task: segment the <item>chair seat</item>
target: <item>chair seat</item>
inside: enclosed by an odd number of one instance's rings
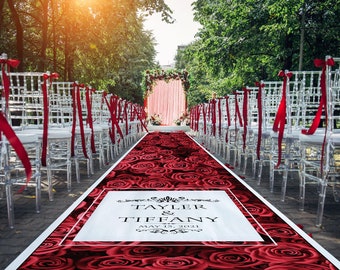
[[[272,129],[270,128],[265,128],[267,129],[263,129],[262,132],[262,137],[269,137],[271,135]],[[254,133],[254,134],[258,135],[258,127],[252,129]]]
[[[299,135],[301,134],[301,130],[293,130],[292,132],[288,132],[286,129],[285,132],[283,134],[283,138],[294,139],[299,139]],[[273,138],[278,138],[279,134],[278,132],[270,131],[270,136]]]
[[[317,129],[315,133],[311,135],[300,134],[299,137],[299,141],[300,139],[301,143],[314,144],[323,144],[325,135],[325,130],[323,129]],[[340,146],[340,134],[338,130],[335,131],[335,132],[330,135],[328,139],[332,141],[333,145]]]
[[[23,144],[29,144],[36,143],[38,140],[39,139],[37,134],[31,133],[18,133],[16,134],[18,138],[22,143]]]

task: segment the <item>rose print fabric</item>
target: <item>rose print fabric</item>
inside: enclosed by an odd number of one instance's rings
[[[227,170],[210,156],[185,133],[177,133],[148,133],[127,155],[91,192],[21,265],[20,269],[130,269],[192,269],[196,270],[213,269],[338,269],[319,252],[239,181]],[[264,240],[263,242],[148,242],[74,242],[73,239],[104,197],[107,192],[117,190],[225,190],[230,197]]]

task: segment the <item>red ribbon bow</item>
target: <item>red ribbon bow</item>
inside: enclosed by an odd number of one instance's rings
[[[10,70],[10,67],[16,68],[19,66],[20,62],[19,60],[11,59],[0,59],[0,63],[2,72],[2,83],[4,91],[3,90],[3,95],[5,98],[5,108],[7,111],[8,107],[10,91],[10,81],[8,76],[7,73],[8,72],[9,74]]]
[[[0,64],[5,64],[11,67],[16,68],[19,66],[20,62],[19,60],[13,59],[0,59]]]
[[[328,60],[316,59],[314,61],[314,65],[317,67],[322,67],[322,71],[320,80],[321,96],[319,106],[317,112],[309,129],[307,130],[302,130],[302,134],[310,135],[314,134],[316,130],[319,125],[323,110],[325,113],[325,121],[327,122],[327,99],[326,78],[326,67],[328,66],[332,66],[335,64],[333,59],[329,58]]]

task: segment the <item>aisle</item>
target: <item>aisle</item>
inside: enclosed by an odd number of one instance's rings
[[[154,132],[146,135],[116,166],[112,168],[59,219],[48,230],[8,267],[8,269],[136,269],[301,269],[305,268],[326,269],[335,269],[340,267],[340,263],[273,207],[258,195],[239,178],[217,161],[183,132]]]

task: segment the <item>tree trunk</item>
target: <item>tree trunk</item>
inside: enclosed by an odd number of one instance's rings
[[[45,0],[41,2],[42,4],[42,27],[41,31],[42,31],[41,43],[40,56],[39,64],[38,65],[39,71],[45,71],[46,65],[46,60],[47,62],[46,55],[46,51],[48,44],[48,12],[49,0]]]
[[[14,4],[12,0],[7,0],[9,8],[11,12],[13,21],[15,25],[16,29],[16,43],[17,57],[19,61],[20,59],[20,64],[18,68],[18,71],[22,71],[25,69],[24,66],[24,41],[23,28],[18,14],[15,8]]]
[[[55,0],[51,0],[52,18],[52,26],[53,44],[53,49],[52,47],[53,55],[53,71],[56,71],[57,69],[57,47],[56,30],[56,10],[57,8]]]
[[[3,10],[5,2],[5,0],[0,0],[0,34],[2,31],[3,21],[4,17],[3,14]]]
[[[67,14],[70,14],[70,8],[69,3],[67,0],[65,3],[64,10],[65,15],[66,13],[65,22],[65,32],[64,57],[65,57],[64,62],[64,79],[67,81],[73,81],[73,74],[74,56],[73,58],[74,50],[73,43],[72,41],[73,29],[71,20],[67,17]]]
[[[300,37],[300,41],[299,58],[299,65],[298,70],[301,71],[303,66],[303,61],[304,45],[305,27],[305,7],[303,6],[302,10],[302,14],[300,26],[301,28]]]
[[[286,52],[284,61],[283,70],[289,70],[292,68],[293,60],[293,38],[292,34],[287,34],[286,38],[285,39],[285,44],[284,48],[285,52]]]

